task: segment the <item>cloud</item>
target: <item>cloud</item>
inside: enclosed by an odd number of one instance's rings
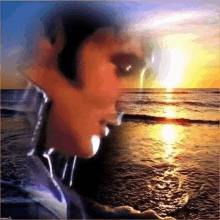
[[[10,58],[16,56],[17,58],[17,55],[18,57],[20,50],[21,52],[20,47],[17,47],[11,50],[7,50],[5,54],[7,58]]]
[[[177,25],[181,27],[181,28],[185,27],[189,27],[193,28],[193,27],[202,25],[203,26],[207,25],[210,26],[210,25],[214,26],[219,27],[219,14],[212,11],[201,11],[190,10],[186,11],[161,11],[160,13],[152,14],[149,16],[141,16],[144,18],[146,17],[146,19],[141,19],[143,20],[137,24],[135,24],[135,29],[141,31],[146,30],[157,29],[161,29],[166,28],[170,30],[174,30],[174,29]]]
[[[1,56],[2,60],[2,64],[5,70],[14,70],[12,69],[16,68],[18,59],[19,59],[22,51],[23,51],[23,47],[20,45],[14,45],[10,47],[3,51],[2,58]]]
[[[211,1],[211,4],[203,1],[199,1],[196,3],[189,3],[188,1],[180,2],[173,1],[173,2],[166,3],[162,1],[155,1],[161,3],[158,7],[154,8],[151,10],[145,10],[134,13],[133,17],[135,18],[131,25],[131,29],[137,31],[153,33],[157,35],[166,35],[178,33],[189,33],[192,31],[195,35],[197,28],[204,27],[211,27],[215,29],[219,29],[220,9],[215,1]],[[199,30],[199,35],[202,35],[204,33]]]

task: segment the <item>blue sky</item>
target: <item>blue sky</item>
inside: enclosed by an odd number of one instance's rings
[[[20,1],[16,2],[1,2],[2,11],[2,15],[1,22],[2,20],[3,52],[3,60],[9,61],[16,60],[22,50],[25,48],[26,40],[24,37],[24,35],[30,27],[33,28],[34,22],[37,18],[43,17],[45,11],[46,11],[53,7],[57,2],[30,2],[26,1],[21,2]],[[127,20],[131,19],[130,15],[136,11],[140,10],[140,8],[143,10],[151,10],[154,8],[159,6],[159,4],[151,3],[140,4],[139,2],[125,2],[127,3],[119,2],[106,2],[107,6],[111,8],[117,8],[121,16],[127,16]],[[16,66],[11,64],[11,65],[6,68],[12,69]]]
[[[45,11],[49,10],[55,4],[55,1],[47,2],[35,2],[27,1],[19,2],[21,1],[13,2],[6,2],[1,2],[2,10],[2,29],[4,49],[8,50],[13,44],[18,45],[22,41],[24,34],[28,29],[28,28],[36,18],[36,16],[41,17]],[[113,2],[105,3],[114,8],[115,6],[121,9],[120,12],[123,12],[122,16],[126,16],[128,19],[132,19],[134,20],[138,17],[143,17],[143,12],[145,12],[144,16],[147,17],[158,12],[156,11],[167,10],[177,11],[193,9],[201,9],[201,6],[205,5],[206,9],[209,5],[204,3],[206,1],[201,1],[199,0],[191,2],[187,0],[179,2],[171,0],[167,2],[155,0],[156,1],[139,1],[133,2],[129,1],[123,2]],[[206,3],[213,4],[217,5],[217,0],[211,0]]]
[[[35,2],[27,1],[19,2],[21,1],[13,2],[8,2],[6,1],[1,3],[2,9],[2,26],[3,42],[5,50],[11,46],[11,45],[15,44],[17,45],[22,39],[24,34],[27,30],[29,26],[35,20],[36,16],[40,17],[45,13],[43,12],[47,10],[55,4],[55,1],[47,2]],[[159,0],[153,1],[140,1],[132,2],[134,1],[118,2],[120,1],[107,3],[105,4],[109,4],[109,7],[118,7],[123,14],[122,16],[127,16],[127,18],[135,20],[139,16],[137,15],[145,11],[145,17],[149,16],[157,11],[165,10],[179,11],[183,10],[196,9],[201,9],[205,4],[206,9],[210,4],[217,5],[218,0],[203,1],[199,0],[191,2],[187,0],[183,1],[173,1],[171,0],[167,2]]]
[[[4,44],[4,48],[6,49],[12,45],[14,44],[18,44],[22,39],[24,35],[24,34],[28,29],[32,22],[36,19],[36,14],[39,17],[43,15],[43,10],[41,10],[42,8],[47,9],[51,8],[51,4],[48,4],[40,2],[3,2],[2,5],[2,31]]]

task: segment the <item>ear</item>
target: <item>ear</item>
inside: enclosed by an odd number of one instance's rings
[[[48,42],[50,41],[44,38],[41,38],[38,43],[38,57],[39,55],[43,58],[46,58],[44,57],[49,55],[49,54],[51,55],[54,49],[50,42]]]
[[[44,38],[40,38],[38,42],[39,52],[38,50],[38,55],[41,55],[42,57],[47,59],[47,58],[43,56],[47,56],[51,58],[50,62],[56,62],[58,55],[62,50],[64,46],[64,39],[61,33],[57,38],[57,39],[54,45],[52,45],[48,39]]]
[[[40,66],[45,70],[57,69],[57,64],[58,52],[56,47],[49,42],[49,40],[45,38],[41,38],[38,42],[36,52],[36,63]]]

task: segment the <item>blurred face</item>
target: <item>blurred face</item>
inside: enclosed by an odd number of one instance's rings
[[[79,88],[69,83],[63,83],[65,80],[59,76],[54,77],[55,84],[50,83],[45,87],[45,91],[51,96],[53,103],[51,111],[48,132],[47,147],[52,147],[69,155],[76,155],[80,157],[87,158],[93,156],[98,150],[101,142],[101,138],[108,134],[108,124],[119,124],[119,117],[116,107],[117,100],[121,94],[120,86],[132,72],[143,65],[142,58],[142,54],[139,43],[133,44],[128,37],[119,37],[110,32],[99,32],[85,42],[82,46],[78,54],[78,67],[80,79],[83,85]],[[46,80],[42,83],[45,84]]]

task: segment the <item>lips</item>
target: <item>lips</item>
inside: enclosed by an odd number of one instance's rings
[[[118,127],[120,124],[121,126],[122,118],[124,114],[122,111],[121,114],[120,112],[117,118],[117,123]]]
[[[104,137],[108,136],[110,131],[109,126],[111,127],[112,125],[119,126],[121,125],[122,118],[124,114],[122,111],[121,114],[120,112],[117,116],[114,114],[108,114],[110,115],[107,120],[102,120],[100,123],[103,128],[102,127],[102,131],[101,136]]]
[[[102,123],[100,124],[104,125],[106,124],[111,126],[113,125],[117,126],[121,125],[122,118],[124,114],[122,111],[121,113],[117,114],[109,114],[107,118],[105,119],[107,120],[102,120]]]
[[[121,123],[122,118],[123,114],[124,113],[119,113],[117,117],[114,116],[107,120],[104,121],[106,122],[101,121],[102,131],[100,135],[94,134],[93,136],[92,134],[91,141],[92,155],[90,156],[94,156],[98,151],[101,144],[101,138],[103,137],[107,137],[109,135],[110,131],[108,126],[106,125],[114,125],[119,126]]]
[[[104,135],[105,137],[108,136],[108,135],[110,131],[108,127],[106,125],[104,128]]]

